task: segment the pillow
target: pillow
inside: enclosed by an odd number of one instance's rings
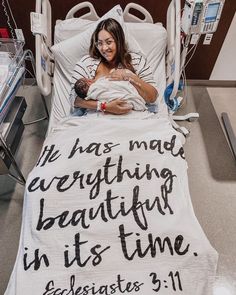
[[[139,46],[136,40],[130,35],[125,27],[123,17],[123,13],[122,9],[120,5],[117,5],[114,7],[102,17],[97,21],[93,22],[89,21],[90,23],[89,27],[87,30],[72,37],[56,44],[51,48],[55,58],[55,61],[64,72],[66,78],[70,81],[75,64],[79,60],[84,56],[88,54],[90,43],[91,36],[95,29],[98,23],[102,20],[108,18],[113,18],[117,20],[121,25],[124,31],[126,38],[128,41],[128,45],[130,50],[139,51]],[[68,21],[69,25],[71,23]],[[87,25],[89,24],[87,21]]]
[[[82,33],[91,27],[91,25],[95,23],[95,21],[79,18],[72,18],[61,21],[57,21],[54,32],[54,44],[56,44],[60,42],[70,38],[78,34]]]
[[[165,58],[166,47],[167,43],[167,30],[163,27],[161,23],[155,23],[157,24],[149,23],[126,23],[126,25],[130,35],[134,36],[137,43],[140,44],[142,51],[147,58],[147,62],[151,65],[155,80],[158,86],[163,75],[163,69],[165,73],[165,70],[162,66],[160,67],[162,59]]]

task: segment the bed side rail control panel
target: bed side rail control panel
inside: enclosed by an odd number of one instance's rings
[[[8,111],[4,119],[0,124],[1,137],[12,154],[15,155],[16,151],[19,146],[20,142],[24,129],[24,125],[22,119],[24,114],[27,107],[26,101],[25,101],[24,97],[16,96],[14,100],[11,102],[11,106]],[[0,175],[8,174],[11,164],[11,159],[8,157],[2,142],[0,142]]]

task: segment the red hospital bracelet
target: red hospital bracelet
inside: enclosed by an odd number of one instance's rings
[[[105,112],[106,108],[106,102],[102,102],[101,105],[101,111]]]

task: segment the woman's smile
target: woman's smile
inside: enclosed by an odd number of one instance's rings
[[[97,48],[105,59],[109,62],[111,62],[115,59],[117,52],[117,47],[113,37],[110,33],[105,30],[101,30],[98,34]]]
[[[103,54],[104,57],[108,60],[112,60],[113,58],[113,52],[109,50],[110,51],[105,51]]]

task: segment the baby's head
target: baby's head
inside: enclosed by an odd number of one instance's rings
[[[81,78],[77,80],[74,86],[75,91],[77,95],[81,98],[85,98],[87,96],[88,90],[90,86],[94,81],[90,79],[86,78]]]

